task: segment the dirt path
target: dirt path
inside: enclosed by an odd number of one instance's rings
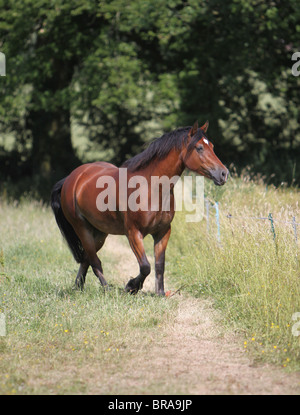
[[[125,377],[116,379],[112,376],[111,381],[125,382],[132,389],[133,393],[147,393],[148,384],[157,385],[157,394],[163,394],[171,386],[175,394],[300,394],[300,373],[289,374],[278,368],[269,365],[255,366],[241,346],[241,340],[238,335],[223,328],[220,324],[217,312],[208,300],[196,299],[184,295],[176,296],[178,303],[178,313],[175,320],[165,327],[161,342],[154,344],[147,352],[147,359],[142,352],[136,355],[132,361],[127,361],[124,368]],[[109,237],[106,244],[106,249],[118,253],[120,259],[119,264],[121,275],[125,275],[124,286],[128,279],[128,275],[132,275],[132,270],[138,270],[134,256],[128,247],[117,237]],[[154,291],[154,277],[152,271],[144,286],[144,291]],[[171,288],[167,282],[167,288]]]

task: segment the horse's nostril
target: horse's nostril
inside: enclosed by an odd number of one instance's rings
[[[227,169],[222,169],[221,171],[220,178],[224,183],[227,179],[228,174],[228,170]]]

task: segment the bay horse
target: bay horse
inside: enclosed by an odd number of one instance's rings
[[[144,280],[150,274],[150,265],[145,253],[143,240],[146,235],[151,234],[154,240],[155,268],[155,293],[164,297],[164,282],[165,252],[171,232],[171,223],[175,213],[174,205],[173,184],[169,187],[170,206],[169,210],[162,210],[162,195],[159,193],[159,207],[154,210],[134,210],[121,208],[119,202],[119,194],[126,185],[119,186],[120,174],[121,169],[127,169],[127,180],[134,179],[138,176],[144,177],[149,184],[153,176],[180,177],[185,168],[211,179],[217,185],[224,185],[227,180],[228,171],[215,154],[213,150],[213,145],[206,137],[208,122],[199,128],[197,120],[192,127],[179,128],[156,139],[141,153],[128,160],[119,168],[112,164],[105,162],[95,162],[82,165],[77,168],[66,177],[54,185],[51,195],[51,206],[61,232],[66,240],[74,258],[80,265],[75,284],[77,288],[83,289],[89,265],[104,288],[108,286],[103,274],[102,264],[96,253],[102,248],[108,234],[122,235],[126,236],[139,264],[139,276],[130,279],[125,287],[125,291],[135,294],[143,287]],[[98,210],[97,200],[101,186],[103,191],[108,192],[108,188],[98,184],[99,179],[104,177],[109,178],[116,183],[114,190],[115,209]],[[128,199],[135,189],[128,187]],[[151,200],[151,193],[148,186],[147,200]]]

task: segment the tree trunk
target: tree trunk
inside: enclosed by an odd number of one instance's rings
[[[72,146],[71,137],[70,111],[65,109],[55,109],[57,110],[47,112],[43,110],[31,111],[27,119],[27,127],[31,130],[33,142],[32,143],[32,152],[31,156],[32,164],[32,171],[33,175],[40,175],[43,179],[60,178],[69,173],[79,162],[76,157]]]
[[[39,85],[36,85],[35,93],[33,97],[33,108],[29,113],[27,119],[27,128],[31,131],[32,139],[32,151],[31,155],[32,165],[32,174],[41,176],[41,178],[50,180],[62,177],[70,172],[79,162],[75,155],[71,139],[71,127],[70,108],[63,107],[55,96],[58,91],[65,90],[69,85],[72,79],[76,63],[76,59],[66,60],[62,60],[58,57],[52,57],[51,61],[52,65],[52,74],[49,78],[45,78]],[[46,94],[49,96],[47,109],[42,109],[40,103],[40,97]]]

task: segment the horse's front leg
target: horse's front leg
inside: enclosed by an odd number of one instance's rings
[[[169,227],[165,230],[157,234],[153,235],[154,241],[155,266],[155,291],[157,295],[165,296],[164,287],[164,279],[165,257],[165,251],[167,246],[171,231],[171,227]]]
[[[135,294],[142,288],[145,278],[150,274],[151,268],[145,253],[143,241],[143,235],[139,231],[135,229],[135,230],[128,231],[127,237],[129,241],[131,248],[135,255],[139,264],[140,272],[138,276],[129,280],[125,288],[126,291]]]

